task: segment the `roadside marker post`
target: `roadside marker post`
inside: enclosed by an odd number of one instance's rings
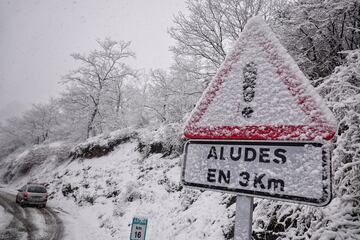
[[[238,240],[251,239],[252,228],[253,197],[257,197],[317,206],[326,206],[331,200],[331,169],[329,141],[335,136],[337,124],[334,117],[323,101],[271,30],[259,16],[249,20],[234,46],[227,56],[195,107],[185,125],[184,136],[190,141],[186,142],[181,180],[183,185],[196,188],[213,190],[237,194],[234,238]]]
[[[134,217],[132,221],[132,225],[130,235],[130,240],[145,240],[146,236],[146,235],[148,220],[147,218],[135,217]]]

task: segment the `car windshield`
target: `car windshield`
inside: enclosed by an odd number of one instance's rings
[[[28,188],[28,192],[41,193],[46,193],[46,189],[44,187],[40,186],[29,186]]]

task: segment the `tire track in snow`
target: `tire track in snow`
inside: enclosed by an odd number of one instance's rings
[[[64,228],[63,224],[59,218],[53,210],[46,208],[42,208],[44,209],[39,209],[39,210],[42,214],[44,216],[46,225],[49,226],[50,231],[47,239],[52,240],[58,240],[62,239],[64,230]]]
[[[31,231],[30,226],[25,219],[26,215],[24,210],[18,208],[14,201],[15,198],[12,198],[11,195],[3,192],[0,192],[0,203],[3,207],[7,213],[12,214],[13,218],[9,224],[4,230],[0,232],[0,239],[6,240],[10,240],[23,239],[26,237],[26,239],[30,239],[32,240],[30,235],[28,233]]]
[[[0,240],[18,240],[22,239],[33,240],[61,240],[63,236],[64,227],[61,221],[58,217],[55,212],[48,208],[41,209],[33,208],[23,208],[15,203],[15,196],[11,194],[0,191],[0,206],[1,204],[6,211],[14,217],[4,231],[0,231]],[[39,233],[44,233],[44,236],[39,236]]]

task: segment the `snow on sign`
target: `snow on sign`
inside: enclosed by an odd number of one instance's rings
[[[145,240],[146,234],[147,225],[148,221],[146,218],[134,217],[132,223],[131,231],[130,236],[130,240]]]
[[[228,55],[194,109],[185,126],[184,134],[186,138],[195,139],[236,139],[259,140],[305,140],[322,139],[329,140],[335,135],[336,122],[333,116],[320,97],[300,70],[295,62],[269,28],[260,17],[251,18],[233,48]]]
[[[238,193],[242,195],[266,197],[310,204],[320,206],[326,205],[331,199],[330,153],[324,143],[335,135],[337,125],[333,115],[271,30],[259,16],[249,20],[244,30],[199,101],[185,125],[184,134],[186,138],[191,139],[186,145],[182,176],[183,185]]]
[[[330,165],[327,160],[329,159],[329,152],[319,143],[307,142],[289,142],[271,141],[267,142],[251,141],[191,140],[185,145],[185,160],[183,164],[182,181],[185,186],[200,187],[252,196],[256,196],[281,200],[287,200],[321,206],[326,205],[331,198]]]

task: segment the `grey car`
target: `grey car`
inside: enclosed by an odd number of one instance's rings
[[[16,197],[16,202],[20,204],[21,206],[30,205],[41,207],[45,207],[47,202],[48,196],[47,190],[46,189],[43,185],[39,184],[27,184],[22,187],[22,188],[18,189],[18,193]]]

